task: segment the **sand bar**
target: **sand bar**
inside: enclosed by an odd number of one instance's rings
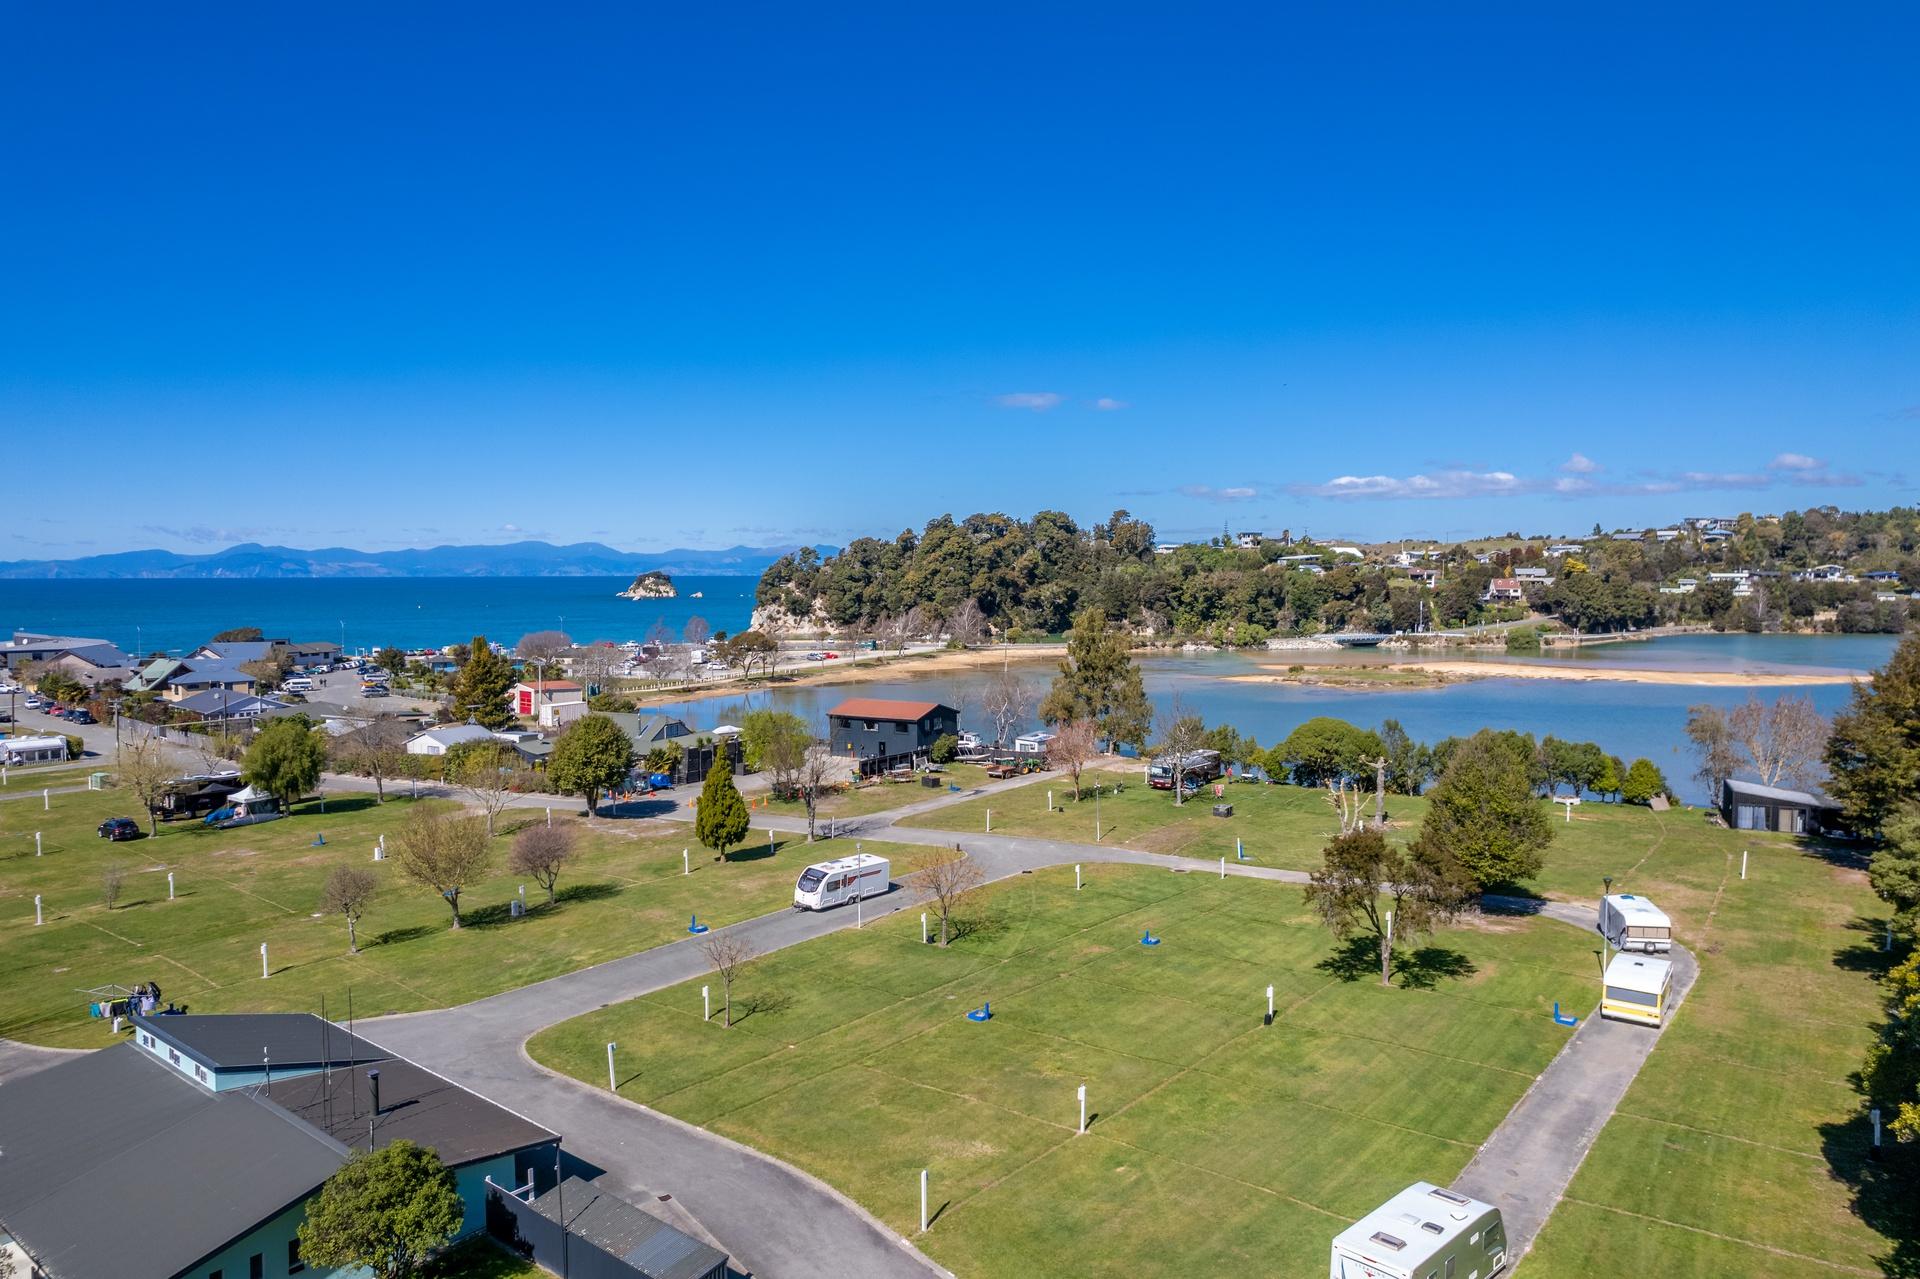
[[[1435,661],[1385,664],[1384,669],[1429,675],[1445,681],[1499,678],[1509,678],[1584,682],[1607,681],[1676,686],[1779,687],[1821,685],[1845,685],[1871,676],[1824,671],[1790,672],[1692,671],[1589,665],[1551,665],[1516,662],[1469,661]],[[1289,666],[1262,664],[1262,674],[1228,676],[1228,681],[1271,682],[1290,680]]]

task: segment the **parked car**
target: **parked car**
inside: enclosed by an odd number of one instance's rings
[[[56,717],[63,717],[68,709],[62,704],[55,702],[43,705],[46,714]]]
[[[839,656],[838,652],[828,651],[822,654],[823,660],[837,660]]]
[[[98,835],[112,842],[140,839],[143,833],[137,822],[130,818],[116,817],[102,822],[98,829]]]
[[[46,700],[37,694],[27,696],[25,703],[28,709],[40,710],[45,708],[47,704]]]
[[[713,661],[705,664],[704,669],[710,672],[721,673],[727,672],[730,668],[725,662]]]
[[[805,660],[812,661],[821,661],[825,660],[825,655],[820,652],[810,652],[805,655]]]
[[[91,712],[84,708],[73,708],[62,717],[73,723],[83,725],[92,725],[98,722]]]

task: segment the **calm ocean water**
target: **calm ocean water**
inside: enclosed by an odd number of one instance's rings
[[[630,577],[337,579],[0,581],[0,626],[105,638],[130,651],[191,650],[222,629],[255,624],[271,637],[344,643],[352,650],[465,643],[477,633],[509,645],[530,631],[561,628],[578,641],[642,639],[658,619],[679,633],[689,618],[699,614],[715,630],[743,630],[751,616],[754,577],[676,577],[678,599],[633,601],[615,597],[632,582]]]

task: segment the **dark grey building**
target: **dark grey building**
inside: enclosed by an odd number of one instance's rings
[[[944,734],[958,734],[958,711],[942,703],[871,698],[849,698],[828,711],[830,746],[835,757],[857,761],[860,774],[868,775],[926,762],[934,741]]]
[[[1735,829],[1773,831],[1792,834],[1841,834],[1839,810],[1830,800],[1810,792],[1769,786],[1736,779],[1727,779],[1723,784],[1720,812],[1727,825]]]

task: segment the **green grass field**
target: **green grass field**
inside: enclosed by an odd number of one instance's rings
[[[405,881],[392,862],[371,862],[376,835],[398,830],[410,802],[348,793],[305,805],[290,819],[223,832],[184,822],[162,825],[160,837],[110,845],[94,833],[101,819],[138,811],[124,795],[110,791],[54,795],[51,813],[32,800],[0,805],[0,1036],[56,1046],[92,1047],[109,1042],[108,1028],[86,1016],[83,988],[158,980],[167,998],[201,1011],[317,1010],[324,995],[329,1014],[345,1017],[349,986],[358,1016],[456,1004],[683,937],[690,912],[721,925],[789,904],[799,866],[838,854],[838,844],[782,835],[770,856],[763,829],[724,866],[694,842],[690,827],[662,821],[597,820],[584,832],[578,862],[560,879],[558,905],[546,908],[538,885],[528,884],[530,916],[510,921],[507,908],[520,882],[504,874],[510,830],[542,816],[522,809],[503,814],[492,876],[462,893],[466,928],[453,933],[447,906],[434,894]],[[367,866],[384,880],[379,897],[360,925],[361,954],[349,955],[341,918],[314,914],[326,872],[341,862]],[[119,905],[110,911],[102,904],[101,871],[114,862],[127,871]],[[258,947],[266,942],[272,977],[262,980]],[[35,894],[42,895],[45,926],[33,927]],[[902,864],[924,852],[886,849]],[[178,899],[167,901],[167,871],[174,872]],[[682,873],[682,849],[691,847],[693,874]],[[42,831],[44,855],[34,856],[34,831]]]
[[[839,792],[822,798],[817,805],[817,817],[847,818],[889,811],[941,797],[947,793],[944,785],[939,789],[923,787],[916,778],[910,783],[879,782]],[[969,789],[986,782],[984,767],[968,764],[948,764],[941,776],[947,783]],[[798,801],[772,801],[755,810],[805,818],[805,805]]]
[[[536,1059],[589,1081],[604,1080],[604,1043],[620,1042],[621,1094],[770,1152],[827,1179],[906,1235],[917,1228],[917,1172],[929,1167],[936,1220],[920,1245],[955,1272],[970,1276],[1145,1274],[1171,1256],[1194,1272],[1305,1275],[1324,1267],[1328,1240],[1344,1225],[1417,1177],[1448,1182],[1566,1039],[1548,1016],[1554,999],[1579,1008],[1593,1002],[1594,946],[1576,930],[1547,921],[1502,921],[1450,930],[1410,960],[1423,989],[1379,988],[1368,955],[1349,965],[1290,885],[1098,865],[1077,894],[1067,869],[1025,876],[982,891],[952,949],[920,945],[918,920],[903,916],[758,959],[735,984],[736,1026],[702,1022],[698,981],[600,1011],[547,1030],[528,1045]],[[1077,1136],[1076,1086],[1088,1085],[1091,1129]],[[1278,1023],[1263,1027],[1264,988],[1275,985]],[[994,1020],[975,1025],[961,1014],[991,1000]],[[1138,944],[1148,927],[1164,944]]]
[[[905,825],[958,832],[983,832],[991,809],[993,833],[1095,843],[1097,822],[1100,844],[1205,858],[1234,857],[1239,838],[1249,859],[1257,864],[1304,870],[1315,867],[1335,816],[1323,792],[1308,788],[1227,782],[1223,799],[1236,807],[1232,818],[1213,817],[1211,786],[1177,806],[1171,792],[1150,790],[1137,767],[1124,771],[1090,771],[1083,776],[1083,797],[1076,803],[1070,782],[1054,777],[905,819]],[[1388,795],[1387,812],[1397,832],[1405,834],[1416,828],[1426,809],[1423,799]],[[1094,784],[1101,783],[1097,803]]]

